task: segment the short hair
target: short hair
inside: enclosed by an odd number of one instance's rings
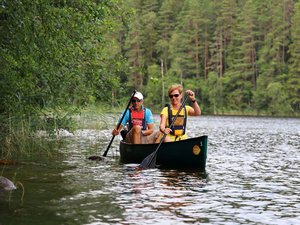
[[[183,88],[181,84],[175,84],[171,85],[171,86],[168,91],[168,95],[170,95],[174,90],[178,90],[181,95]]]

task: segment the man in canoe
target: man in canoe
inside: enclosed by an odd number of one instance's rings
[[[125,115],[118,130],[117,127],[112,131],[112,135],[117,135],[121,133],[123,138],[127,143],[140,144],[145,144],[154,143],[154,142],[158,133],[154,132],[154,124],[153,115],[150,109],[144,107],[143,104],[144,102],[142,93],[136,91],[131,102],[132,106],[127,110]],[[127,130],[120,131],[128,124]],[[121,115],[123,115],[123,111]],[[119,122],[121,118],[120,116]]]
[[[166,142],[183,140],[188,138],[186,131],[187,116],[200,116],[201,112],[200,106],[199,106],[195,97],[195,93],[191,90],[186,90],[185,94],[186,93],[189,97],[191,101],[192,106],[187,106],[183,107],[178,116],[172,127],[169,127],[176,115],[181,105],[182,95],[182,91],[183,89],[181,84],[175,84],[170,87],[168,91],[168,95],[172,103],[167,105],[169,106],[164,107],[160,114],[161,118],[160,125],[160,130],[162,133],[167,135],[164,141]]]

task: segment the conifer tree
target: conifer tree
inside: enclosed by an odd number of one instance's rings
[[[166,0],[164,1],[163,1],[162,5],[158,13],[158,30],[158,40],[156,44],[156,49],[157,55],[163,62],[164,67],[163,68],[165,74],[166,72],[167,74],[170,63],[169,56],[170,52],[170,47],[169,43],[171,39],[172,33],[174,32],[176,21],[176,17],[178,14],[181,8],[181,6],[183,2],[182,0]]]
[[[257,17],[255,6],[252,1],[248,1],[240,8],[240,12],[236,14],[237,18],[234,22],[234,28],[232,32],[233,38],[228,48],[228,56],[226,61],[228,65],[228,68],[223,79],[225,87],[225,91],[227,94],[227,107],[240,110],[250,108],[252,93],[256,86],[256,76],[257,72],[256,63],[257,58],[256,57],[257,38],[256,33],[256,22],[255,18]]]
[[[200,60],[200,56],[202,51],[200,43],[200,34],[202,31],[200,25],[201,8],[200,7],[199,1],[193,0],[189,0],[184,2],[182,10],[179,15],[175,33],[174,34],[172,42],[173,46],[173,59],[177,59],[177,63],[180,65],[184,78],[199,78],[200,68],[202,60]],[[180,57],[180,61],[178,60]]]
[[[222,78],[227,66],[226,63],[227,52],[229,43],[232,41],[233,36],[232,35],[232,31],[233,17],[235,14],[236,7],[235,4],[236,4],[234,0],[223,0],[219,1],[215,1],[214,4],[215,13],[216,21],[215,19],[214,41],[211,47],[212,51],[212,55],[211,62],[213,66],[215,71],[218,73],[220,78]]]
[[[155,47],[157,40],[157,12],[159,8],[158,0],[149,0],[145,1],[137,0],[131,0],[132,7],[134,7],[135,11],[129,30],[126,42],[127,50],[126,55],[128,58],[129,65],[131,68],[131,78],[130,80],[132,85],[142,91],[144,89],[144,85],[147,83],[148,77],[147,67],[152,64],[155,59],[153,58],[155,54]]]
[[[255,92],[254,98],[256,105],[259,109],[266,109],[270,108],[270,105],[274,105],[273,101],[282,101],[284,100],[270,98],[269,87],[275,87],[283,92],[284,92],[286,79],[282,79],[282,75],[287,72],[286,53],[286,47],[288,43],[289,35],[288,31],[289,29],[290,13],[286,10],[290,7],[291,1],[269,0],[263,2],[259,2],[259,8],[265,8],[264,15],[259,14],[259,18],[263,19],[265,20],[260,21],[260,25],[263,25],[261,33],[261,44],[258,56],[259,76],[257,80],[257,89]],[[277,82],[281,83],[280,89],[278,85],[272,85]]]
[[[294,14],[291,21],[291,37],[292,41],[289,47],[289,52],[291,56],[290,60],[289,69],[289,77],[287,83],[288,88],[289,92],[291,105],[294,111],[299,113],[300,111],[300,28],[299,24],[300,18],[300,1],[295,4],[294,10]]]

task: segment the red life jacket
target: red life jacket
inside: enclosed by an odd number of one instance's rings
[[[138,112],[133,109],[133,107],[130,108],[129,125],[129,130],[134,126],[138,125],[142,127],[142,130],[146,130],[147,129],[146,125],[145,116],[146,112],[145,109],[143,109]]]

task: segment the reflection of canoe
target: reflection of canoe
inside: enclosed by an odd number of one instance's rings
[[[157,155],[156,161],[160,168],[177,168],[196,169],[204,172],[205,171],[207,152],[207,136],[202,136],[200,137],[190,138],[185,140],[173,142],[163,143],[158,150]],[[126,143],[121,141],[120,144],[120,159],[121,163],[140,163],[150,154],[157,149],[158,144],[138,144],[138,145]]]

